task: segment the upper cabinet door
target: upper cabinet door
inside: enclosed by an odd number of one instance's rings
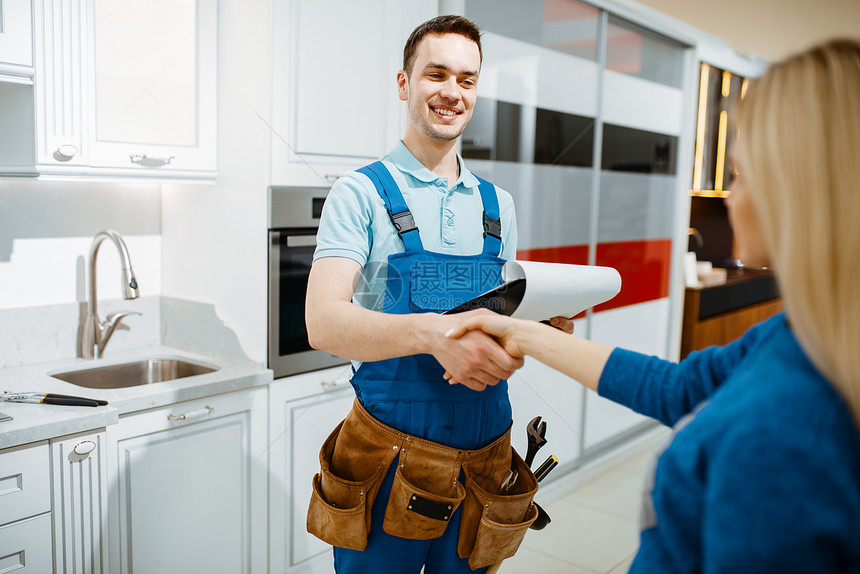
[[[386,150],[386,115],[395,92],[396,55],[387,36],[393,35],[386,0],[370,0],[348,3],[338,2],[336,15],[332,3],[315,0],[295,1],[293,35],[296,50],[292,72],[294,87],[295,151],[300,154],[326,155],[374,159]]]
[[[90,69],[88,92],[92,98],[89,126],[89,165],[95,167],[125,167],[145,172],[170,171],[212,171],[216,168],[216,47],[217,25],[216,0],[95,0],[91,41],[88,50]]]
[[[216,124],[217,0],[40,0],[33,4],[34,79],[29,91],[6,89],[5,99],[16,105],[0,108],[0,127],[5,127],[0,143],[0,175],[136,178],[214,182],[217,156]],[[23,0],[0,0],[3,10]]]
[[[397,95],[396,74],[402,66],[402,47],[415,26],[437,14],[439,4],[434,0],[403,2],[399,0],[367,0],[363,2],[346,2],[330,0],[274,0],[273,63],[273,184],[318,185],[323,182],[331,184],[341,172],[361,166],[381,157],[402,137],[404,111]]]
[[[70,174],[83,171],[87,164],[86,120],[88,112],[86,86],[87,71],[86,47],[91,28],[92,3],[85,0],[69,0],[63,7],[54,2],[35,1],[34,6],[34,57],[35,75],[34,80],[35,104],[34,113],[36,159],[30,170],[33,174]]]
[[[33,65],[32,50],[31,0],[0,0],[0,80],[9,79],[5,76],[15,76],[20,75],[19,65],[30,69]]]

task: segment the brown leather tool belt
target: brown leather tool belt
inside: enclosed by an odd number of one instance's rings
[[[478,450],[464,450],[408,435],[378,421],[356,400],[350,413],[330,434],[320,450],[321,471],[313,477],[313,492],[308,513],[308,531],[324,541],[338,547],[364,550],[371,523],[371,509],[387,470],[396,458],[397,469],[385,513],[383,528],[388,534],[409,539],[432,539],[442,535],[452,514],[462,503],[458,550],[462,558],[468,557],[470,567],[474,569],[497,563],[515,554],[528,528],[538,516],[532,501],[538,487],[535,476],[510,444],[510,430],[490,444]],[[502,483],[511,470],[516,473],[516,479],[501,493]],[[465,480],[459,481],[462,468]]]

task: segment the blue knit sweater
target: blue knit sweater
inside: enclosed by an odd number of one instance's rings
[[[860,437],[846,405],[808,359],[790,329],[784,313],[750,329],[741,339],[724,347],[714,347],[692,354],[679,364],[619,349],[614,350],[599,380],[599,394],[676,428],[670,444],[659,456],[650,494],[646,493],[640,547],[630,573],[791,573],[820,574],[860,571]]]

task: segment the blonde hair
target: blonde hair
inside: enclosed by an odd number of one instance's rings
[[[754,81],[737,111],[736,119],[742,146],[738,151],[739,168],[747,182],[791,325],[800,343],[816,367],[826,376],[852,410],[856,425],[860,427],[860,49],[860,43],[852,40],[835,40],[809,49],[769,68],[762,77]]]

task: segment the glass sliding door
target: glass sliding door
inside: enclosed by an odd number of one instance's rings
[[[514,195],[519,231],[518,259],[612,266],[622,275],[622,293],[576,320],[576,334],[598,341],[664,357],[669,355],[671,277],[679,162],[689,161],[679,148],[684,110],[686,84],[689,47],[635,22],[575,0],[464,0],[464,15],[477,23],[483,31],[484,57],[475,115],[462,140],[462,153],[471,169]],[[584,392],[557,415],[580,435],[580,455],[587,455],[644,423],[641,416]],[[544,388],[530,376],[529,365],[521,372],[530,394],[541,394],[537,402],[560,404],[557,392],[570,393],[565,385]],[[534,397],[520,396],[528,404],[537,404]]]

